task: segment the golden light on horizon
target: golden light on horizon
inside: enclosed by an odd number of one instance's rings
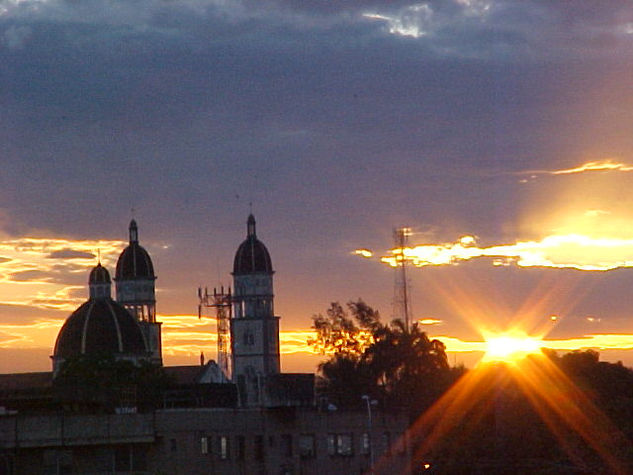
[[[495,417],[501,416],[499,402],[507,388],[514,386],[520,391],[571,459],[580,464],[584,464],[570,441],[571,432],[581,439],[599,456],[611,473],[626,473],[614,450],[617,441],[623,436],[613,424],[549,357],[542,353],[531,353],[524,357],[511,360],[495,361],[481,365],[465,374],[413,424],[411,432],[423,434],[422,441],[413,458],[425,459],[439,443],[447,439],[454,430],[468,430],[470,422],[481,420],[486,411],[497,410]],[[496,347],[501,354],[512,354],[510,338],[499,337]]]
[[[543,343],[541,338],[531,337],[522,332],[515,331],[498,334],[489,334],[485,336],[486,350],[481,362],[496,362],[515,363],[526,356],[539,353]]]

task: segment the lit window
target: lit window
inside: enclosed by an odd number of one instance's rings
[[[337,454],[343,456],[351,456],[353,453],[352,438],[351,434],[338,434],[337,439]]]
[[[327,439],[328,451],[328,455],[353,456],[353,442],[352,435],[347,433],[343,434],[329,434]]]
[[[225,460],[229,458],[229,440],[227,436],[219,436],[219,458],[223,460]]]
[[[361,437],[361,445],[360,450],[361,454],[366,455],[370,454],[370,434],[368,433],[363,433]]]
[[[200,441],[201,447],[201,453],[204,454],[208,454],[208,439],[205,435],[205,437],[201,437]]]
[[[327,447],[328,455],[332,455],[331,456],[336,454],[336,435],[334,434],[328,434],[327,441]]]

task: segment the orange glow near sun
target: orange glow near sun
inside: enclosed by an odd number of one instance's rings
[[[484,335],[486,346],[486,352],[483,358],[482,362],[489,362],[493,361],[509,363],[513,363],[529,355],[538,353],[543,345],[541,338],[531,337],[520,331],[515,331],[498,334],[492,334]]]
[[[574,384],[549,356],[541,351],[541,347],[549,347],[551,342],[544,338],[559,321],[559,315],[567,315],[579,299],[581,279],[579,275],[568,274],[562,277],[540,280],[519,310],[508,307],[503,294],[495,293],[495,289],[484,289],[478,280],[453,279],[431,283],[435,291],[483,337],[484,341],[479,348],[486,353],[480,364],[465,374],[412,425],[411,433],[422,440],[413,459],[426,460],[436,448],[454,437],[456,430],[465,433],[475,429],[476,423],[492,411],[495,417],[504,417],[497,400],[509,391],[517,390],[522,393],[573,462],[582,467],[583,461],[569,441],[572,433],[584,441],[600,458],[612,473],[626,473],[613,450],[620,435],[618,430],[585,393]],[[548,309],[554,301],[561,312],[554,315]]]

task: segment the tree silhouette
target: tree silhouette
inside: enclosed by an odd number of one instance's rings
[[[402,321],[397,319],[386,325],[381,322],[379,313],[360,299],[346,303],[348,311],[338,302],[332,303],[325,316],[320,314],[313,317],[313,327],[316,331],[316,337],[308,342],[324,354],[331,354],[330,358],[318,367],[326,383],[326,393],[331,400],[342,406],[357,406],[362,403],[361,396],[366,394],[392,407],[408,407],[417,413],[448,387],[451,380],[451,373],[446,357],[444,344],[438,340],[431,340],[416,322],[408,330]]]
[[[134,406],[140,410],[151,409],[159,406],[162,401],[162,392],[170,382],[162,367],[147,362],[143,362],[138,365],[126,360],[117,360],[111,354],[102,355],[81,355],[69,358],[63,363],[57,376],[54,381],[54,388],[57,399],[66,407],[76,410],[99,410],[110,412],[117,407]]]
[[[449,370],[444,344],[438,340],[431,340],[426,333],[422,331],[418,323],[411,325],[408,332],[403,320],[395,319],[390,325],[380,328],[375,335],[375,342],[369,346],[363,355],[362,360],[370,368],[370,372],[381,389],[385,398],[392,404],[409,407],[418,406],[426,406],[445,389]]]

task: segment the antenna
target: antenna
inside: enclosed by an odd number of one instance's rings
[[[229,322],[232,316],[232,305],[233,301],[230,286],[226,292],[222,285],[219,292],[215,287],[213,290],[213,294],[209,294],[208,289],[198,288],[199,305],[198,306],[198,315],[200,319],[202,315],[202,308],[214,308],[216,316],[218,365],[228,380],[230,379],[229,354],[230,343]]]
[[[409,284],[406,271],[407,267],[407,262],[405,254],[405,250],[408,245],[408,238],[412,233],[409,227],[394,228],[393,234],[394,238],[394,253],[396,260],[393,308],[394,318],[399,318],[404,321],[406,331],[409,332],[410,326],[410,313],[411,309],[410,298]]]

